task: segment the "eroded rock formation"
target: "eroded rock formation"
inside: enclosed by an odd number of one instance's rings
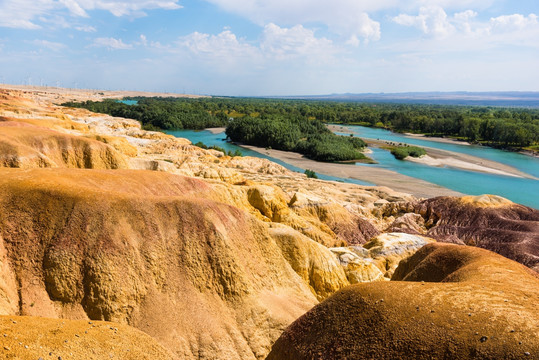
[[[417,201],[411,196],[382,187],[368,187],[310,179],[267,160],[248,157],[230,157],[218,151],[200,149],[184,139],[142,130],[138,122],[54,105],[70,98],[65,94],[0,90],[0,315],[27,315],[16,332],[35,325],[44,332],[52,326],[58,336],[72,336],[69,331],[81,332],[90,320],[110,320],[122,324],[109,326],[120,329],[155,358],[240,359],[265,358],[275,340],[289,324],[314,305],[351,284],[378,281],[372,288],[400,292],[386,281],[412,265],[396,266],[434,238],[463,244],[471,228],[476,239],[484,239],[489,235],[478,230],[485,223],[493,229],[511,229],[508,242],[525,241],[527,254],[534,254],[534,213],[493,197]],[[476,222],[466,225],[450,212],[469,207],[461,215],[476,218]],[[165,350],[135,334],[128,324],[152,336]],[[86,320],[79,322],[36,319],[37,316]],[[490,208],[496,202],[497,214],[492,216],[476,208]],[[99,98],[99,94],[74,94],[78,99]],[[40,343],[31,328],[25,341]],[[127,340],[114,332],[120,351]],[[98,356],[112,344],[105,342],[95,351]],[[100,331],[85,344],[102,340]],[[521,226],[526,210],[530,220]],[[502,222],[517,213],[516,221]],[[74,358],[82,358],[74,346]]]
[[[383,216],[397,217],[388,230],[397,230],[413,234],[422,233],[439,241],[469,245],[491,250],[525,265],[539,272],[539,211],[510,201],[501,197],[492,195],[481,196],[466,196],[461,198],[449,197],[438,197],[417,202],[397,203],[387,204],[383,210]]]
[[[536,273],[519,264],[494,253],[478,248],[448,244],[434,243],[427,245],[399,266],[393,277],[396,281],[353,285],[336,293],[293,323],[276,342],[267,359],[295,359],[401,359],[405,358],[424,359],[516,359],[536,357],[539,352],[539,336],[537,330],[539,319],[539,279]]]
[[[35,169],[22,172],[18,169],[0,169],[0,232],[4,249],[4,286],[0,290],[5,303],[0,312],[13,315],[15,307],[23,315],[105,320],[131,324],[154,337],[181,358],[235,358],[250,359],[264,356],[285,326],[317,302],[315,296],[284,258],[280,248],[269,234],[266,225],[240,209],[212,200],[217,196],[211,186],[200,180],[157,172],[54,169]]]
[[[97,321],[51,319],[36,317],[0,316],[0,327],[2,331],[2,337],[0,349],[0,359],[84,359],[99,360],[113,358],[131,360],[151,360],[158,359],[167,360],[175,359],[174,355],[163,347],[154,339],[148,335],[127,325]]]

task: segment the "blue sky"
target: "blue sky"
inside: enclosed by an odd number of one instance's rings
[[[220,95],[285,95],[345,93],[428,91],[539,91],[539,1],[528,0],[271,0],[0,0],[0,83],[41,85],[101,89],[145,90]]]

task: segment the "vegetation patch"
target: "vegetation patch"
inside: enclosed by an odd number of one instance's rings
[[[426,150],[420,147],[415,146],[411,146],[405,145],[407,146],[395,146],[383,147],[385,148],[389,150],[390,150],[391,154],[393,154],[396,159],[403,160],[409,156],[413,157],[418,158],[424,155],[426,155]]]
[[[308,119],[303,117],[286,117],[282,116],[258,117],[245,116],[241,118],[230,121],[226,129],[226,134],[231,140],[260,147],[276,149],[286,151],[292,151],[300,153],[314,160],[332,162],[359,160],[369,159],[360,151],[367,145],[363,140],[350,136],[339,136],[332,133],[321,121]]]
[[[141,121],[145,129],[157,130],[196,129],[227,126],[231,119],[250,118],[272,120],[284,119],[289,120],[298,119],[307,124],[311,122],[350,124],[383,128],[398,132],[407,132],[436,136],[457,138],[476,143],[512,150],[516,150],[539,145],[539,109],[466,106],[344,102],[332,101],[244,98],[201,98],[197,99],[177,98],[154,98],[132,97],[124,100],[136,100],[136,105],[128,105],[111,99],[100,102],[87,101],[79,103],[71,102],[62,105],[80,107],[114,116],[132,118]]]
[[[313,170],[307,169],[306,168],[305,172],[304,172],[307,177],[307,178],[311,178],[318,179],[318,177],[316,173]]]

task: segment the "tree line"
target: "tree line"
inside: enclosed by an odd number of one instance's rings
[[[320,120],[310,120],[302,117],[264,116],[256,117],[246,116],[230,121],[226,129],[226,135],[233,141],[256,146],[300,153],[314,160],[331,162],[357,160],[366,160],[367,158],[361,151],[367,144],[359,138],[334,135]]]
[[[539,109],[486,107],[445,105],[428,105],[342,102],[332,101],[269,99],[257,98],[216,98],[191,99],[183,98],[128,98],[139,101],[137,105],[126,105],[113,100],[107,100],[100,102],[66,103],[67,106],[83,107],[93,111],[105,113],[115,116],[133,118],[141,121],[145,128],[154,129],[199,129],[226,126],[231,118],[235,120],[245,117],[256,118],[274,121],[281,119],[300,119],[304,122],[317,121],[324,123],[352,124],[384,128],[394,131],[420,133],[435,136],[449,136],[499,147],[517,147],[539,146]],[[278,141],[290,142],[290,136],[280,136]],[[280,126],[287,127],[281,121]]]

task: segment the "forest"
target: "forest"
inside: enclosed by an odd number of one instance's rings
[[[114,100],[99,102],[88,101],[80,103],[67,103],[62,105],[86,108],[95,112],[106,113],[115,116],[138,119],[146,129],[201,129],[211,127],[230,126],[239,119],[248,118],[246,122],[237,122],[253,128],[266,127],[280,136],[272,135],[269,140],[261,138],[259,130],[251,137],[261,142],[256,145],[285,149],[290,149],[296,147],[312,154],[322,152],[321,143],[333,145],[332,141],[338,141],[343,147],[346,142],[327,135],[320,124],[325,123],[351,124],[384,128],[397,132],[408,132],[464,139],[468,141],[496,147],[517,149],[522,148],[539,149],[539,109],[441,105],[427,105],[376,103],[362,103],[329,101],[215,97],[194,99],[178,98],[129,98],[138,101],[137,105],[127,105]],[[307,129],[311,125],[320,132],[318,137]],[[309,142],[297,141],[297,130],[302,134],[300,139],[307,137]],[[241,136],[236,124],[231,136]],[[301,129],[301,123],[311,124]]]
[[[233,141],[256,146],[300,153],[313,160],[332,162],[358,160],[369,160],[361,151],[366,145],[365,141],[352,136],[340,136],[333,134],[320,120],[313,120],[300,117],[287,117],[275,115],[273,116],[261,116],[257,117],[247,116],[236,119],[230,121],[226,129],[226,135]]]

